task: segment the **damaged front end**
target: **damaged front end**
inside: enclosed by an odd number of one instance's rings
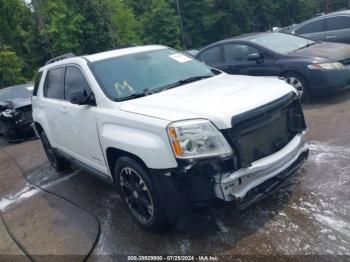
[[[15,140],[33,136],[34,132],[32,126],[33,121],[32,114],[32,109],[30,101],[22,101],[18,102],[12,101],[5,104],[4,101],[1,105],[2,110],[0,113],[0,131],[2,135],[6,138],[10,140]]]
[[[232,118],[232,129],[220,130],[232,148],[233,154],[229,156],[194,160],[178,160],[179,167],[175,170],[163,171],[157,171],[161,176],[153,176],[157,182],[166,203],[173,207],[178,207],[173,215],[179,216],[179,210],[185,207],[191,209],[195,206],[209,205],[218,201],[235,203],[237,207],[242,208],[257,201],[278,188],[301,167],[308,156],[308,148],[304,141],[304,137],[306,133],[306,126],[302,109],[298,100],[293,92],[278,100],[264,106],[245,113]]]

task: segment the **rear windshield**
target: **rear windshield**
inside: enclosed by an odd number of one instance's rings
[[[27,84],[29,85],[22,85],[9,87],[4,89],[0,90],[0,101],[4,102],[9,101],[20,98],[28,98],[32,96],[33,90],[34,88],[32,84]]]

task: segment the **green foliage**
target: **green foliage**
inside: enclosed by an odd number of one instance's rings
[[[252,32],[269,30],[274,26],[286,26],[311,18],[318,12],[329,12],[346,7],[348,1],[344,0],[31,0],[31,4],[26,4],[25,0],[0,0],[0,47],[8,46],[1,49],[2,65],[2,72],[10,71],[1,75],[0,81],[8,83],[20,82],[26,79],[31,79],[35,71],[50,58],[69,52],[73,52],[79,55],[92,53],[111,49],[117,46],[131,43],[140,44],[162,44],[180,49],[184,46],[189,49],[201,47],[209,43],[237,35]],[[177,8],[177,2],[179,3],[184,35],[184,44],[183,46],[180,26],[180,21]]]
[[[14,84],[21,83],[25,82],[27,80],[22,76],[23,74],[22,69],[24,64],[22,60],[17,56],[15,52],[11,51],[8,47],[4,47],[0,49],[0,89]]]
[[[124,1],[118,0],[111,0],[112,25],[113,29],[117,32],[117,42],[116,44],[120,45],[131,44],[129,43],[138,44],[142,43],[140,36],[142,28],[140,23],[136,18],[131,7],[127,6]]]
[[[181,48],[180,31],[180,27],[179,20],[176,14],[174,9],[172,9],[168,2],[164,0],[154,0],[151,6],[150,11],[145,14],[141,20],[143,27],[143,31],[142,38],[146,44],[161,44],[170,46],[176,48]]]

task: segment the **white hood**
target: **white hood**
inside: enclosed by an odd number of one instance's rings
[[[203,118],[211,120],[219,129],[231,128],[232,117],[263,105],[275,100],[296,89],[277,78],[273,77],[257,77],[234,75],[230,75],[223,73],[217,76],[188,84],[172,89],[137,99],[129,100],[121,103],[120,108],[121,110],[154,117],[172,121],[197,118]]]

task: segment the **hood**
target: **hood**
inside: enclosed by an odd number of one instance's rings
[[[29,98],[21,98],[15,99],[9,102],[10,105],[12,109],[15,109],[23,107],[30,106],[31,104],[31,97],[27,97]]]
[[[302,56],[315,57],[324,58],[328,60],[335,61],[342,61],[350,58],[350,45],[336,43],[322,42],[322,43],[311,46],[309,48],[303,49],[294,53],[294,54]]]
[[[181,86],[176,88],[155,94],[140,98],[126,101],[120,104],[120,109],[124,111],[145,115],[170,121],[174,121],[197,118],[203,118],[211,120],[219,129],[231,128],[231,121],[232,117],[255,108],[276,100],[295,89],[283,81],[275,77],[257,77],[230,75],[223,73],[217,76]]]

